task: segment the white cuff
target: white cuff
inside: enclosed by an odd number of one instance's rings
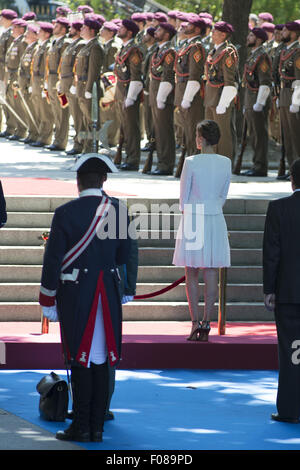
[[[189,80],[187,83],[182,101],[184,102],[188,101],[191,103],[193,100],[197,92],[199,91],[200,87],[200,83],[197,81],[195,81]]]
[[[158,104],[160,102],[165,103],[169,94],[170,94],[173,88],[172,84],[170,82],[166,82],[166,81],[160,83],[156,99]]]
[[[70,90],[69,90],[72,95],[76,95],[76,88],[73,84],[70,88]]]
[[[85,98],[87,99],[91,99],[92,98],[92,94],[90,92],[86,91],[85,92]]]
[[[260,85],[259,88],[257,96],[256,104],[259,104],[265,107],[266,101],[270,93],[270,88],[266,85]]]
[[[128,99],[131,100],[136,101],[137,98],[139,94],[142,90],[143,89],[143,85],[141,81],[131,81],[129,85],[127,96]]]
[[[235,97],[237,93],[237,91],[236,87],[232,86],[224,86],[222,91],[218,105],[218,108],[228,108],[230,104]]]
[[[295,80],[292,85],[293,90],[294,89],[292,97],[292,104],[296,106],[300,106],[300,80]]]
[[[291,104],[289,108],[289,111],[292,113],[298,113],[300,108],[299,109],[299,105]]]

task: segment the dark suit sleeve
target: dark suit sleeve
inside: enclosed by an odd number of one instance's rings
[[[268,294],[275,293],[276,288],[276,284],[280,260],[280,222],[278,214],[278,204],[274,204],[275,201],[269,203],[266,217],[263,242],[263,282],[264,294]]]
[[[6,203],[2,187],[1,180],[0,182],[0,228],[6,224],[7,220]]]

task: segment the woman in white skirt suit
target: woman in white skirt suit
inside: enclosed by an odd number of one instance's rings
[[[230,249],[226,224],[222,209],[227,197],[231,178],[231,160],[227,157],[215,154],[213,146],[218,143],[220,136],[220,131],[216,121],[206,120],[198,124],[196,132],[196,144],[201,153],[185,159],[180,182],[180,209],[182,214],[177,234],[173,263],[177,266],[185,266],[186,290],[192,324],[191,335],[186,339],[193,340],[207,341],[210,328],[210,319],[217,296],[218,290],[218,271],[220,267],[230,267]],[[204,315],[201,323],[198,304],[199,300],[199,269],[203,269],[204,285]]]

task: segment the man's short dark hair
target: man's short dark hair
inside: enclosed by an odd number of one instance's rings
[[[101,188],[104,180],[106,177],[106,173],[98,173],[92,172],[94,173],[79,173],[77,174],[77,178],[81,185],[82,189],[97,188]]]
[[[296,159],[291,166],[290,171],[291,176],[293,180],[294,184],[297,188],[300,188],[300,159]]]

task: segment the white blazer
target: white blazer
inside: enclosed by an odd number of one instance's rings
[[[197,154],[197,155],[186,157],[182,171],[180,182],[180,211],[191,212],[203,212],[207,215],[216,215],[222,213],[222,209],[227,197],[231,179],[231,160],[227,157],[216,154]]]

